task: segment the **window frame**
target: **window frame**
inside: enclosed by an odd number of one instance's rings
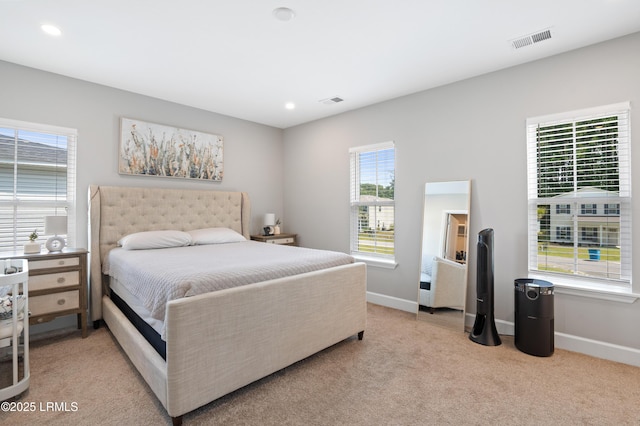
[[[33,206],[37,208],[50,208],[58,214],[62,210],[67,217],[67,226],[66,243],[68,247],[75,247],[77,242],[76,217],[76,192],[77,170],[77,129],[63,127],[44,124],[27,122],[4,118],[0,118],[0,128],[10,129],[16,131],[21,131],[39,133],[55,136],[66,136],[67,146],[66,179],[66,200],[43,201],[39,200],[34,201],[17,199],[15,191],[12,200],[0,200],[0,206],[13,208],[14,214],[12,231],[14,235],[13,252],[20,252],[29,239],[17,235],[17,211],[20,206]],[[44,230],[44,215],[40,224],[37,229],[40,238],[36,241],[43,242]],[[57,166],[52,173],[58,173]],[[16,177],[16,168],[14,174],[14,181]]]
[[[382,143],[353,147],[349,149],[350,173],[350,253],[358,260],[365,261],[368,265],[386,268],[394,268],[397,266],[396,259],[396,244],[395,219],[396,215],[395,198],[395,183],[394,184],[394,196],[392,200],[380,198],[368,200],[361,200],[360,195],[361,171],[359,161],[359,155],[365,153],[372,153],[386,150],[393,149],[393,180],[395,182],[396,160],[396,150],[394,140]],[[389,254],[375,253],[358,250],[359,242],[360,215],[363,208],[379,210],[390,207],[393,209],[393,239],[392,244],[394,254]],[[377,239],[377,233],[374,239],[374,243],[381,242],[381,239]],[[378,160],[376,158],[376,171],[379,166]]]
[[[637,295],[633,295],[631,282],[632,274],[631,240],[630,233],[632,217],[631,206],[630,119],[630,102],[624,102],[616,104],[526,119],[528,180],[528,265],[529,277],[549,280],[559,286],[559,292],[626,302],[632,302]],[[619,188],[618,196],[600,200],[587,197],[581,198],[577,191],[571,199],[574,221],[572,226],[574,239],[579,239],[589,224],[579,224],[577,218],[585,204],[598,204],[600,209],[604,207],[603,203],[610,205],[619,204],[621,214],[619,228],[621,252],[620,280],[602,277],[584,277],[568,273],[543,271],[538,269],[538,232],[540,228],[537,218],[537,207],[549,202],[553,197],[538,197],[538,184],[537,179],[538,165],[536,128],[552,125],[596,119],[614,115],[618,116],[618,131],[617,144]],[[606,227],[606,238],[610,238],[611,228]],[[566,201],[556,200],[556,205],[564,205]],[[623,229],[630,235],[623,238]],[[573,258],[577,260],[575,253]]]

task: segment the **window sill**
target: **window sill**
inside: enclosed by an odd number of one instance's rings
[[[387,269],[394,269],[398,266],[394,259],[386,259],[375,257],[364,256],[359,254],[352,254],[356,261],[360,261],[365,263],[369,266],[382,268]]]
[[[595,282],[591,282],[564,277],[553,276],[539,273],[529,273],[528,278],[545,280],[551,282],[554,286],[554,292],[558,294],[566,294],[570,295],[631,304],[640,298],[640,294],[633,293],[631,288],[623,285],[605,284]]]

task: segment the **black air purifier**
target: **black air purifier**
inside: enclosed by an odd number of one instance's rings
[[[492,228],[481,230],[478,235],[477,252],[477,305],[475,323],[468,338],[474,342],[488,346],[497,346],[501,344],[501,339],[496,329],[494,315],[494,277],[493,246],[494,232]]]
[[[554,351],[554,287],[552,283],[543,280],[523,278],[525,279],[515,279],[515,346],[521,351],[533,355],[542,357],[551,356]]]

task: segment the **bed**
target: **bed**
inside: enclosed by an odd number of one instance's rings
[[[193,410],[352,336],[362,339],[366,324],[366,266],[357,262],[325,267],[266,280],[262,279],[214,291],[190,294],[186,297],[169,298],[164,305],[162,326],[157,330],[163,341],[165,353],[161,354],[116,304],[111,298],[111,277],[103,273],[122,238],[140,232],[171,230],[186,231],[213,228],[229,228],[249,240],[250,224],[250,205],[248,195],[242,192],[101,186],[92,185],[89,189],[90,257],[90,295],[91,317],[95,326],[103,321],[164,407],[175,424],[181,424],[183,415]],[[246,242],[256,249],[270,244]],[[184,267],[191,269],[187,261]]]

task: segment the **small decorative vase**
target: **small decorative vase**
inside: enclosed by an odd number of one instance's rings
[[[274,235],[279,235],[281,232],[279,224],[278,226],[277,224],[274,228]]]
[[[33,242],[29,242],[24,245],[24,253],[27,254],[39,253],[41,250],[41,244],[39,243]]]

